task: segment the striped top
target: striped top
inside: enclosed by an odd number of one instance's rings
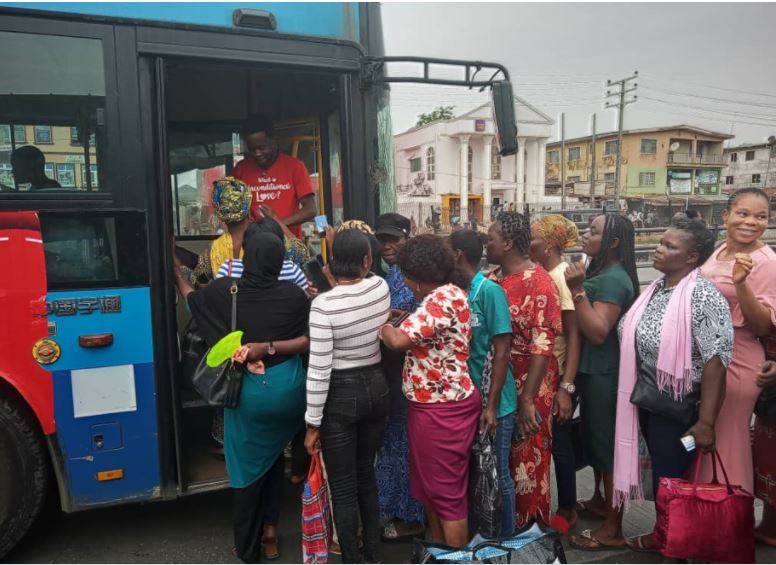
[[[308,282],[306,277],[300,267],[291,261],[284,260],[279,278],[279,280],[283,280],[293,282],[303,290],[307,290],[308,286]],[[220,278],[228,276],[236,278],[241,278],[244,267],[242,259],[225,260],[219,268],[215,278]]]
[[[320,426],[328,393],[332,369],[340,370],[371,366],[381,362],[380,346],[378,336],[379,328],[389,320],[390,294],[388,286],[382,278],[371,277],[352,285],[340,285],[325,293],[318,296],[313,300],[309,319],[310,333],[310,349],[307,382],[307,408],[305,419],[311,425]]]

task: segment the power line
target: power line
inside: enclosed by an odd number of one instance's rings
[[[762,93],[721,87],[688,82],[683,76],[681,79],[671,80],[661,79],[658,77],[655,79],[659,82],[674,84],[678,81],[689,86],[695,86],[729,92],[776,99],[776,95],[769,93]],[[653,77],[653,75],[647,75],[647,79]]]
[[[705,96],[700,94],[667,90],[646,85],[644,88],[673,96],[689,97],[718,102],[730,103],[738,105],[758,107],[776,109],[776,104],[735,100],[727,98],[721,98]]]
[[[770,121],[776,122],[776,115],[751,114],[744,112],[728,111],[701,107],[696,105],[686,104],[679,102],[650,97],[651,96],[642,96],[642,100],[647,100],[671,106],[677,106],[687,108],[695,111],[699,111],[731,117],[731,118],[744,117],[757,120]]]

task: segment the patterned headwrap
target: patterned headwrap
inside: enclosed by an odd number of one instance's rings
[[[527,253],[530,247],[531,235],[531,227],[527,216],[517,212],[503,212],[498,215],[497,221],[500,225],[502,237],[508,241],[512,241],[515,249],[522,253]]]
[[[219,219],[227,224],[233,224],[238,223],[248,217],[252,200],[252,195],[250,190],[245,183],[232,177],[223,177],[213,182],[212,202],[215,208],[215,212]]]
[[[535,220],[531,227],[533,235],[537,236],[543,240],[550,246],[563,251],[579,244],[579,233],[576,224],[565,217],[557,214],[551,214]]]
[[[354,229],[358,230],[368,235],[374,235],[373,229],[365,222],[361,220],[349,220],[342,223],[337,229],[337,233],[347,230]]]

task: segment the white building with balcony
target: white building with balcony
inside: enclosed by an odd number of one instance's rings
[[[515,97],[516,118],[518,129],[518,152],[515,156],[501,157],[496,146],[494,122],[490,102],[449,120],[441,120],[394,135],[397,202],[399,212],[415,220],[418,226],[430,227],[437,214],[442,227],[448,226],[457,217],[463,223],[474,220],[479,225],[488,225],[497,211],[513,208],[522,212],[524,203],[548,205],[560,204],[558,199],[544,197],[546,147],[547,141],[552,135],[553,120],[520,98]]]

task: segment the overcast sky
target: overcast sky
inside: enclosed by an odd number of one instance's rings
[[[776,133],[776,4],[690,3],[629,4],[554,3],[385,3],[382,8],[386,54],[486,60],[503,63],[512,75],[515,93],[556,120],[560,112],[566,112],[566,138],[589,134],[590,113],[597,112],[598,132],[616,130],[616,111],[602,109],[605,79],[621,79],[639,70],[637,102],[626,107],[625,128],[688,124],[737,135],[732,143],[757,142]],[[487,95],[461,88],[396,84],[391,86],[394,128],[398,133],[414,125],[417,114],[441,105],[454,105],[458,115],[486,101]]]

